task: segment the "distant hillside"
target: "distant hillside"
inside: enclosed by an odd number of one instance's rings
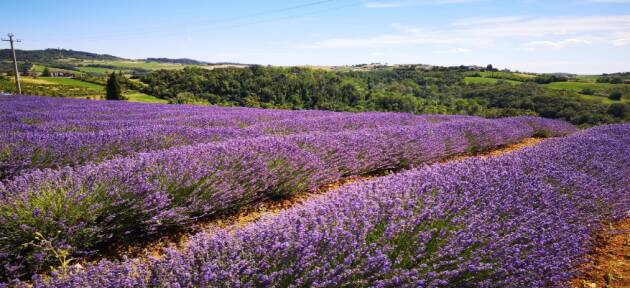
[[[211,63],[208,63],[208,65],[221,66],[221,65],[234,66],[254,66],[257,64],[250,64],[234,62],[215,62]]]
[[[209,63],[201,61],[187,58],[179,58],[175,59],[169,58],[147,58],[143,61],[151,62],[166,63],[180,64],[187,65],[204,65]]]
[[[620,72],[618,73],[604,74],[598,78],[597,79],[596,81],[600,83],[606,83],[617,84],[621,83],[630,84],[630,72]]]
[[[172,64],[193,65],[200,65],[221,66],[225,65],[230,66],[249,66],[252,64],[248,64],[233,62],[208,62],[187,58],[175,58],[177,59],[169,58],[146,58],[139,61],[152,62]]]
[[[307,67],[281,67],[255,65],[238,69],[208,69],[204,67],[191,67],[187,69],[156,70],[138,77],[144,83],[141,92],[175,103],[206,103],[216,105],[295,109],[312,109],[342,111],[379,111],[408,112],[420,114],[467,114],[493,118],[521,115],[534,115],[564,119],[583,126],[630,121],[630,85],[621,84],[588,82],[573,81],[564,75],[528,74],[496,69],[492,67],[470,67],[464,66],[444,67],[420,65],[388,66],[382,65],[363,71],[345,67],[342,71]]]
[[[99,54],[87,52],[62,49],[46,49],[44,50],[16,50],[16,55],[19,61],[42,62],[48,62],[60,59],[72,58],[86,60],[114,61],[117,60],[126,60],[122,58],[106,54]],[[0,49],[0,60],[8,60],[12,59],[11,50],[9,49]]]

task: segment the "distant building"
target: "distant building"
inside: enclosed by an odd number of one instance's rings
[[[50,73],[50,77],[73,77],[73,75],[72,73],[56,71],[54,72],[51,71]]]

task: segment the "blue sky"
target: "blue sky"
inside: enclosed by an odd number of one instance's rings
[[[103,53],[129,58],[163,57],[178,58],[183,57],[215,62],[225,61],[279,65],[340,65],[376,62],[387,63],[421,63],[438,65],[487,64],[524,71],[590,73],[630,71],[630,0],[531,0],[509,1],[475,0],[348,0],[248,1],[242,0],[220,1],[173,1],[153,0],[63,1],[29,0],[15,1],[1,0],[0,6],[3,16],[0,20],[1,34],[12,32],[24,41],[17,46],[22,49],[62,48]]]

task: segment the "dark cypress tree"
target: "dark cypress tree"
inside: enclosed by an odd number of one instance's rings
[[[106,87],[106,100],[124,100],[122,93],[121,88],[118,77],[120,77],[114,72],[112,72],[109,77]]]

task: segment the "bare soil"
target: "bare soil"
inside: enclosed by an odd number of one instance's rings
[[[278,199],[266,199],[246,206],[237,211],[197,222],[187,229],[170,233],[157,239],[152,239],[139,244],[128,246],[119,247],[109,252],[107,258],[118,258],[123,255],[130,257],[142,257],[148,255],[158,258],[163,254],[164,248],[169,247],[184,248],[189,236],[202,231],[209,232],[218,229],[227,229],[232,231],[238,228],[256,221],[265,216],[273,215],[309,200],[335,190],[341,187],[360,181],[366,181],[370,179],[384,176],[401,170],[382,170],[364,175],[347,177],[336,182],[324,185],[313,191],[306,191]],[[527,147],[533,146],[545,140],[541,138],[527,138],[519,142],[486,151],[455,156],[440,161],[440,163],[459,161],[473,157],[479,157],[483,158],[496,157]]]
[[[590,262],[581,267],[582,275],[571,281],[570,286],[576,288],[589,288],[606,287],[613,288],[630,287],[630,217],[620,221],[609,223],[606,228],[600,231],[596,236],[596,245],[589,257]]]
[[[180,230],[162,237],[130,246],[118,247],[107,254],[106,258],[119,258],[123,256],[145,259],[150,256],[156,258],[162,257],[165,247],[184,248],[190,235],[201,232],[211,233],[217,229],[226,229],[233,231],[238,228],[252,223],[266,216],[271,216],[314,198],[322,196],[341,187],[360,181],[363,181],[401,171],[399,170],[383,170],[365,175],[348,177],[321,187],[313,191],[306,191],[279,199],[266,199],[247,206],[239,210],[195,223],[188,229]],[[619,287],[630,288],[630,218],[610,223],[596,235],[595,247],[590,255],[588,255],[590,261],[580,267],[581,275],[568,283],[568,287],[579,288],[595,288],[600,287],[615,288]],[[440,163],[459,161],[473,157],[479,157],[483,159],[501,156],[523,148],[534,146],[545,140],[541,138],[527,138],[520,142],[488,151],[456,156],[440,161]],[[99,259],[93,259],[80,263],[74,263],[79,267],[86,262],[93,262]]]

